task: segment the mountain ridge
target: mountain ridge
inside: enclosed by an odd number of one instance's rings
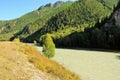
[[[47,5],[40,6],[37,10],[40,10],[46,7],[58,7],[62,4],[66,2],[60,1],[58,1],[52,4],[52,3],[45,4]]]

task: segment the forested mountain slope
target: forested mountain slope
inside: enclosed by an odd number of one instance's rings
[[[100,2],[102,1],[96,0],[79,0],[75,2],[70,6],[66,9],[60,12],[48,20],[48,21],[41,29],[29,36],[24,40],[29,41],[30,41],[30,42],[34,40],[40,41],[39,40],[41,36],[42,35],[46,33],[50,33],[52,34],[54,39],[57,40],[55,39],[60,39],[72,33],[78,31],[78,32],[85,31],[83,30],[87,27],[88,28],[93,27],[98,23],[100,23],[110,16],[118,2],[118,0],[108,1],[110,0],[104,0],[104,3]]]
[[[114,9],[110,16],[106,18],[102,21],[100,22],[102,23],[99,22],[93,27],[90,28],[90,27],[85,28],[84,31],[79,32],[77,31],[76,31],[73,33],[64,37],[55,40],[56,45],[60,46],[69,47],[67,46],[72,47],[87,47],[91,48],[89,47],[94,48],[105,48],[120,49],[120,22],[119,24],[120,20],[120,1],[118,2],[116,7],[114,7]]]
[[[47,22],[53,17],[60,12],[66,9],[70,6],[71,6],[73,2],[67,2],[58,7],[53,8],[55,9],[50,9],[52,10],[48,9],[49,10],[51,11],[49,12],[47,11],[42,15],[41,16],[39,19],[32,23],[27,24],[24,28],[23,30],[22,30],[18,33],[17,33],[15,37],[17,36],[18,38],[18,35],[20,39],[24,41],[27,41],[25,39],[29,36],[30,36],[36,32],[37,31],[44,27],[44,24],[45,26]],[[35,40],[30,40],[30,39],[26,42],[32,42]],[[34,38],[33,39],[36,37],[34,36],[33,35]]]
[[[18,37],[22,40],[20,41],[28,42],[32,42],[35,40],[38,42],[42,43],[42,39],[46,33],[50,33],[52,36],[57,46],[76,47],[92,47],[109,48],[113,45],[116,45],[116,40],[115,41],[113,40],[115,36],[113,36],[112,29],[107,30],[107,32],[105,27],[102,26],[106,25],[106,23],[110,22],[109,20],[114,13],[117,9],[116,9],[119,5],[119,0],[77,0],[79,1],[71,2],[67,1],[69,2],[64,3],[60,1],[54,4],[48,4],[44,6],[41,6],[37,11],[38,14],[41,14],[38,19],[28,23],[20,27],[12,27],[7,24],[7,29],[1,31],[0,36],[1,40],[12,40],[17,37]],[[60,5],[56,7],[55,4],[61,4],[61,7]],[[114,33],[114,34],[119,34],[119,32],[118,31],[114,31],[118,33]],[[108,25],[109,28],[111,28],[112,25]],[[19,21],[20,25],[24,20],[20,22]],[[110,21],[114,22],[114,19]],[[117,36],[116,38],[118,39],[118,35]],[[118,40],[117,40],[118,43],[120,41]],[[119,23],[119,22],[120,21],[116,22]],[[4,23],[0,24],[3,25],[3,24]],[[120,29],[115,29],[118,30]],[[2,37],[5,36],[7,37]]]
[[[59,1],[53,4],[50,3],[45,5],[46,6],[42,6],[37,10],[33,11],[27,14],[26,14],[19,18],[14,20],[4,21],[0,21],[0,40],[9,40],[13,37],[17,37],[15,36],[19,37],[17,35],[21,33],[27,33],[31,32],[31,33],[41,28],[41,26],[43,26],[49,19],[50,18],[59,12],[63,10],[72,4],[74,2],[65,2]],[[35,23],[34,26],[31,27],[30,25],[34,24],[32,23]],[[31,31],[28,31],[29,27]],[[25,36],[27,35],[25,34],[24,34]],[[30,35],[29,33],[28,35]],[[41,22],[38,22],[39,21]],[[23,30],[25,31],[22,31]]]

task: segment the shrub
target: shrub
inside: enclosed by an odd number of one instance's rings
[[[53,57],[55,54],[55,45],[52,39],[50,34],[46,34],[43,41],[43,51],[44,55],[48,57],[49,58]]]
[[[16,38],[12,41],[15,42],[20,42],[20,39],[18,38]]]
[[[34,41],[34,45],[37,45],[37,41],[35,39]]]

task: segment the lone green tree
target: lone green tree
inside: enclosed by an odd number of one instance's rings
[[[55,45],[52,39],[50,34],[47,33],[44,37],[43,42],[43,51],[44,55],[48,57],[49,58],[54,57],[55,53]]]

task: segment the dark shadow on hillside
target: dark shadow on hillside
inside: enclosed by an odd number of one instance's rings
[[[33,42],[35,40],[40,43],[39,41],[40,37],[40,36],[44,34],[44,32],[42,32],[42,28],[37,31],[31,34],[27,37],[26,38],[24,41],[25,42]]]

